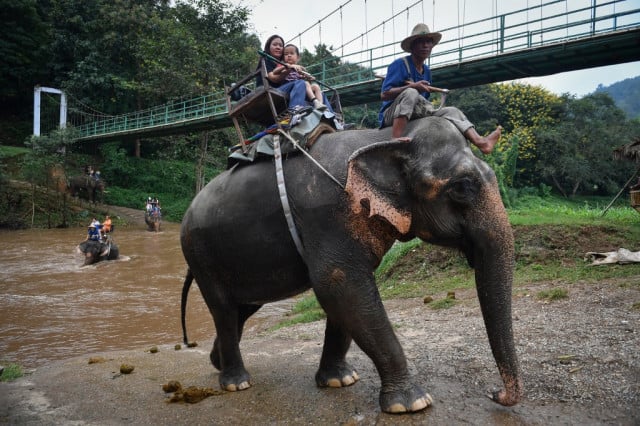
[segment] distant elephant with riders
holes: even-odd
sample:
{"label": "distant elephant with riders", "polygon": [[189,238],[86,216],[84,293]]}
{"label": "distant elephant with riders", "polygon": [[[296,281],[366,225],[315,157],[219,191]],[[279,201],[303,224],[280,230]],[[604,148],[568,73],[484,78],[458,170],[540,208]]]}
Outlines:
{"label": "distant elephant with riders", "polygon": [[100,177],[87,175],[79,175],[69,178],[68,187],[72,196],[77,197],[83,196],[92,203],[102,202],[104,198],[104,194],[106,183],[104,179]]}

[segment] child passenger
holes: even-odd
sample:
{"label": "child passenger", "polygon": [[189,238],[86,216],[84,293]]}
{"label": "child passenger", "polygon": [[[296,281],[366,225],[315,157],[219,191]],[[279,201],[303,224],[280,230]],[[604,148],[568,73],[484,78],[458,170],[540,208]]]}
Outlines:
{"label": "child passenger", "polygon": [[308,74],[303,66],[297,64],[299,63],[300,57],[299,49],[294,44],[287,44],[284,48],[284,62],[288,64],[290,70],[286,77],[285,76],[286,81],[305,80],[307,99],[312,102],[314,108],[320,110],[324,110],[328,108],[322,101],[323,97],[323,93],[319,85],[315,83],[310,83],[309,80],[313,80],[315,78]]}

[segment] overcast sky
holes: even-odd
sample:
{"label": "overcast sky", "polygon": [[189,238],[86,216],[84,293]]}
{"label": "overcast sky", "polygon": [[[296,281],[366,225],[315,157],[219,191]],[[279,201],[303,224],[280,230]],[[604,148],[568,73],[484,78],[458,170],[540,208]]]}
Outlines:
{"label": "overcast sky", "polygon": [[[416,23],[424,22],[435,32],[480,20],[550,2],[545,0],[367,0],[231,0],[232,3],[248,7],[252,12],[249,20],[251,28],[259,37],[262,43],[271,35],[276,33],[284,37],[285,41],[291,40],[300,47],[313,51],[313,46],[321,42],[335,48],[347,43],[345,50],[353,51],[378,46],[395,41],[398,46],[401,40],[409,34]],[[640,62],[630,63],[519,80],[528,84],[539,85],[556,94],[570,93],[580,97],[594,91],[599,84],[607,85],[640,75]],[[545,16],[574,11],[591,5],[592,0],[567,0],[541,11]],[[628,0],[602,10],[598,13],[609,13],[640,8],[640,0]],[[523,20],[535,21],[541,13],[539,9],[522,16]],[[636,14],[629,19],[632,23],[640,21],[640,15]],[[487,21],[487,30],[491,30],[492,21]],[[320,26],[315,24],[329,15]],[[405,54],[398,48],[397,57]],[[572,19],[585,19],[576,14]],[[597,0],[597,4],[604,4],[605,0]],[[535,23],[530,29],[535,30]]]}

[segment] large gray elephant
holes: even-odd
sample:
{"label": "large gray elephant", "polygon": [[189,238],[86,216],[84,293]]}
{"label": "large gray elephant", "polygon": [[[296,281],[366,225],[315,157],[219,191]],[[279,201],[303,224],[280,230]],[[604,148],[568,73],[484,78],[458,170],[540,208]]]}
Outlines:
{"label": "large gray elephant", "polygon": [[492,351],[505,388],[492,394],[495,401],[509,407],[522,398],[522,384],[512,333],[511,292],[514,264],[514,239],[492,169],[472,153],[468,143],[454,126],[443,118],[431,117],[410,122],[407,130],[411,141],[391,140],[391,129],[345,131],[322,135],[308,151],[337,182],[302,154],[284,158],[284,174],[293,220],[304,249],[300,255],[289,231],[279,196],[273,161],[264,161],[245,167],[237,166],[220,174],[195,197],[182,222],[181,245],[189,268],[183,290],[183,328],[186,293],[194,277],[213,317],[217,333],[210,356],[213,366],[220,370],[219,381],[222,388],[231,391],[249,388],[252,380],[243,363],[239,345],[245,321],[264,304],[292,296],[312,288],[327,316],[324,345],[316,377],[318,387],[346,387],[358,380],[358,375],[345,359],[352,340],[372,359],[381,377],[380,404],[383,411],[393,413],[420,411],[432,404],[432,399],[408,372],[407,361],[385,311],[374,278],[374,271],[395,240],[407,241],[417,237],[431,243],[460,249],[476,272],[476,287]]}
{"label": "large gray elephant", "polygon": [[87,198],[90,202],[95,203],[102,200],[106,184],[104,179],[86,175],[79,175],[69,178],[68,184],[69,190],[72,196],[80,196],[80,194],[86,195]]}

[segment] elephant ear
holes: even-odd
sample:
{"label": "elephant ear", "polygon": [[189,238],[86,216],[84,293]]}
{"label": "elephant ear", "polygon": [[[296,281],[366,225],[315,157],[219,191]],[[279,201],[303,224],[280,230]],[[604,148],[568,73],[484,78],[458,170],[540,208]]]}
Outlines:
{"label": "elephant ear", "polygon": [[411,147],[411,141],[387,141],[373,144],[362,148],[353,153],[348,161],[348,171],[345,189],[350,199],[352,212],[359,215],[365,207],[369,209],[369,217],[378,216],[383,218],[396,228],[401,234],[405,234],[409,231],[411,224],[410,198],[406,182],[405,169]]}

